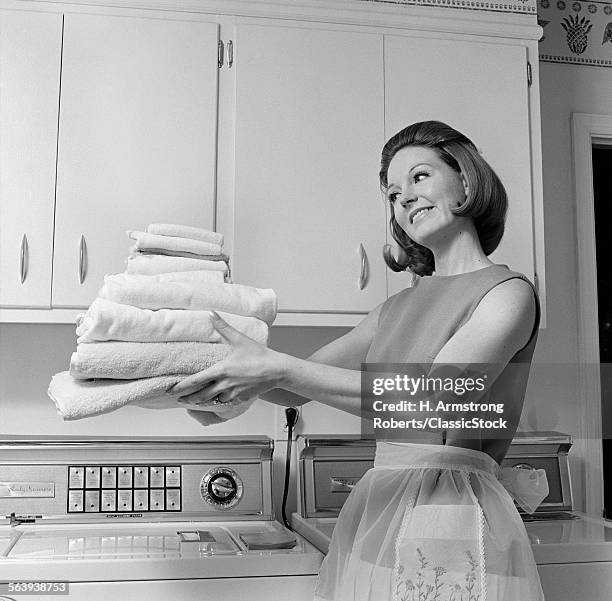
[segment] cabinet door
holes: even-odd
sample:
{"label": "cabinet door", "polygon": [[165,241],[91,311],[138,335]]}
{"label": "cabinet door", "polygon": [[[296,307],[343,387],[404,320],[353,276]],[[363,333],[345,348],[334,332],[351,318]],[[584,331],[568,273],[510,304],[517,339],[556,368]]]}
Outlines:
{"label": "cabinet door", "polygon": [[49,308],[51,299],[51,276],[53,245],[53,223],[62,27],[62,16],[55,14],[1,10],[0,16],[0,305],[9,306]]}
{"label": "cabinet door", "polygon": [[[383,116],[382,37],[374,34],[280,26],[240,25],[236,33],[235,198],[234,207],[233,275],[236,282],[272,288],[278,293],[280,311],[368,311],[386,296],[382,255],[385,233],[385,211],[377,179],[383,138]],[[363,248],[366,280],[359,288]]]}
{"label": "cabinet door", "polygon": [[53,293],[53,305],[57,307],[87,306],[96,296],[104,274],[124,271],[130,242],[125,233],[127,229],[143,229],[150,222],[172,222],[212,228],[214,215],[217,95],[217,53],[218,25],[204,22],[91,15],[66,14],[65,21],[60,115]]}
{"label": "cabinet door", "polygon": [[[529,108],[526,69],[527,59],[525,47],[489,43],[440,39],[385,36],[385,128],[387,138],[411,123],[424,120],[440,120],[457,129],[471,138],[505,185],[509,200],[505,234],[499,247],[490,257],[496,263],[507,264],[510,268],[525,273],[533,282],[534,274],[534,257]],[[389,291],[391,295],[406,285],[406,274],[394,274],[389,277]]]}

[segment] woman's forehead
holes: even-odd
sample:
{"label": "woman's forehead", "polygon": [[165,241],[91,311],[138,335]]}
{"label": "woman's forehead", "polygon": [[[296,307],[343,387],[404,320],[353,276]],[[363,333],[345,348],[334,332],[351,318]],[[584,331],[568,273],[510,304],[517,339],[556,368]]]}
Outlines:
{"label": "woman's forehead", "polygon": [[393,157],[389,165],[387,179],[390,184],[398,178],[404,175],[417,165],[425,163],[432,165],[438,165],[443,162],[439,157],[437,152],[432,148],[420,146],[408,146],[400,149]]}

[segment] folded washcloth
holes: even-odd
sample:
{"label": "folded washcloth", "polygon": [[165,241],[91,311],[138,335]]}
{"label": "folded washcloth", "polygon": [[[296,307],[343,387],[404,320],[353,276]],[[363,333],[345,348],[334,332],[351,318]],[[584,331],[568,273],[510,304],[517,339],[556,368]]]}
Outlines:
{"label": "folded washcloth", "polygon": [[70,362],[70,373],[73,378],[82,379],[103,378],[124,380],[181,374],[193,374],[206,369],[225,358],[231,351],[230,345],[219,343],[171,342],[96,342],[85,344],[78,344],[76,352],[72,354]]}
{"label": "folded washcloth", "polygon": [[149,225],[146,230],[148,233],[183,238],[188,238],[216,244],[223,245],[223,235],[219,233],[204,229],[195,227],[176,224],[163,224],[155,223]]}
{"label": "folded washcloth", "polygon": [[97,296],[122,304],[155,310],[162,309],[214,310],[245,316],[256,317],[271,325],[276,317],[277,298],[273,289],[262,289],[244,285],[223,283],[209,283],[205,287],[183,282],[140,284],[120,284],[108,280],[99,292]]}
{"label": "folded washcloth", "polygon": [[229,256],[225,254],[210,254],[202,255],[189,252],[166,250],[168,249],[155,249],[139,250],[135,245],[129,248],[129,256],[137,256],[141,254],[150,255],[159,255],[180,257],[213,261],[224,261],[229,264]]}
{"label": "folded washcloth", "polygon": [[179,281],[188,282],[205,285],[212,282],[221,283],[225,282],[223,272],[219,271],[199,270],[201,271],[183,271],[163,273],[150,275],[140,274],[131,274],[123,273],[108,275],[104,276],[104,281],[112,281],[119,284],[136,283],[136,282],[148,285],[154,282],[175,282]]}
{"label": "folded washcloth", "polygon": [[[90,306],[86,313],[79,317],[76,331],[78,344],[109,340],[146,343],[159,342],[186,341],[213,343],[224,341],[213,325],[210,311],[189,311],[177,309],[161,309],[153,311],[98,298]],[[240,332],[262,344],[267,344],[269,328],[267,324],[260,319],[221,312],[221,317]],[[108,276],[104,281],[109,282]]]}
{"label": "folded washcloth", "polygon": [[228,272],[228,264],[224,261],[199,259],[169,256],[140,254],[128,257],[127,262],[126,273],[132,274],[151,275],[160,274],[169,272],[192,271],[198,271],[202,270],[213,271],[219,271],[225,274]]}
{"label": "folded washcloth", "polygon": [[[179,395],[167,394],[166,390],[183,379],[184,375],[174,375],[132,380],[109,380],[105,379],[89,380],[76,380],[66,371],[53,376],[48,391],[49,397],[53,400],[60,415],[65,420],[74,420],[108,413],[129,405],[133,405],[153,409],[185,408],[178,402]],[[255,399],[248,401],[218,405],[212,403],[198,407],[192,406],[191,411],[211,411],[223,419],[230,419],[244,413],[251,405]]]}
{"label": "folded washcloth", "polygon": [[187,238],[160,235],[137,231],[130,230],[126,234],[135,241],[135,248],[139,250],[143,250],[164,249],[170,251],[175,251],[192,253],[196,255],[215,255],[221,253],[221,245],[209,242]]}

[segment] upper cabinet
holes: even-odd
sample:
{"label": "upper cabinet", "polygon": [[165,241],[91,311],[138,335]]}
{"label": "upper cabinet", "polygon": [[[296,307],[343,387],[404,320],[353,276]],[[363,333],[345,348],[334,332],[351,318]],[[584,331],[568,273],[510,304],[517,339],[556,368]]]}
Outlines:
{"label": "upper cabinet", "polygon": [[125,230],[142,228],[149,222],[193,223],[206,228],[213,228],[216,166],[217,60],[218,25],[213,23],[112,16],[67,14],[65,18],[59,131],[55,242],[52,303],[54,307],[88,306],[95,297],[105,274],[124,271],[129,245]]}
{"label": "upper cabinet", "polygon": [[280,312],[367,311],[386,298],[386,280],[381,250],[385,241],[385,208],[377,181],[378,157],[383,142],[384,81],[382,67],[383,45],[382,35],[286,26],[237,26],[235,38],[235,133],[233,275],[236,282],[276,289]]}
{"label": "upper cabinet", "polygon": [[[498,174],[506,189],[509,201],[505,233],[500,245],[491,257],[494,262],[505,264],[534,280],[535,266],[533,215],[532,207],[531,140],[528,89],[527,52],[525,46],[449,39],[441,35],[434,37],[412,37],[385,35],[385,134],[387,138],[412,122],[435,119],[447,123],[472,139],[483,156]],[[391,293],[402,287],[401,278],[390,279]]]}
{"label": "upper cabinet", "polygon": [[11,11],[0,10],[0,305],[11,306],[49,308],[51,304],[51,279],[57,136],[62,33],[62,18],[61,14]]}
{"label": "upper cabinet", "polygon": [[380,153],[386,139],[410,123],[432,119],[443,121],[470,136],[503,180],[509,196],[506,236],[492,258],[530,276],[539,287],[545,325],[544,251],[537,48],[540,32],[535,12],[521,14],[337,0],[315,6],[310,2],[274,3],[264,2],[200,3],[173,0],[176,11],[147,9],[146,1],[137,9],[73,4],[64,16],[65,4],[49,0],[46,14],[11,10],[2,18],[0,111],[0,211],[0,320],[25,320],[14,307],[40,307],[54,310],[28,312],[27,320],[69,321],[94,299],[106,273],[123,271],[129,244],[124,232],[154,222],[184,223],[218,230],[225,235],[234,282],[276,289],[279,301],[278,325],[355,325],[371,309],[413,281],[409,273],[392,274],[381,257],[384,244],[390,243],[389,214],[378,181]]}

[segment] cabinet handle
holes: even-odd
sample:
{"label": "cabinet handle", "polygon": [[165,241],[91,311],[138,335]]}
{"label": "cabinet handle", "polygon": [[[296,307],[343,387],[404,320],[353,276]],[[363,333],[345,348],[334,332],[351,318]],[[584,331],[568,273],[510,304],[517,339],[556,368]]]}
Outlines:
{"label": "cabinet handle", "polygon": [[367,282],[368,272],[367,255],[362,243],[360,243],[359,247],[359,251],[361,259],[361,267],[358,286],[359,285],[359,290],[363,290]]}
{"label": "cabinet handle", "polygon": [[234,58],[233,53],[233,43],[230,39],[227,43],[227,52],[228,64],[228,68],[232,68]]}
{"label": "cabinet handle", "polygon": [[26,234],[23,234],[21,243],[20,252],[20,279],[22,284],[24,283],[27,277],[29,262],[29,250],[28,245],[27,238]]}
{"label": "cabinet handle", "polygon": [[80,239],[79,250],[79,278],[80,284],[83,284],[87,274],[87,247],[85,239],[83,234]]}

